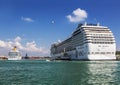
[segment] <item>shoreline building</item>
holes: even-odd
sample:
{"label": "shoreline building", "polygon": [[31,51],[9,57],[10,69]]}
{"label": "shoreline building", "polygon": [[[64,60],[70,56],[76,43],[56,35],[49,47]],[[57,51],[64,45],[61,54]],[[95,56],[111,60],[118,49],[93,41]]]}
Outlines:
{"label": "shoreline building", "polygon": [[90,24],[84,23],[86,24],[79,24],[75,31],[74,31],[70,37],[65,40],[61,42],[55,43],[51,45],[51,55],[52,59],[60,59],[67,60],[65,59],[76,60],[116,60],[116,55],[115,57],[116,49],[116,45],[114,36],[112,32],[108,27],[104,26],[100,26],[99,22],[98,24]]}

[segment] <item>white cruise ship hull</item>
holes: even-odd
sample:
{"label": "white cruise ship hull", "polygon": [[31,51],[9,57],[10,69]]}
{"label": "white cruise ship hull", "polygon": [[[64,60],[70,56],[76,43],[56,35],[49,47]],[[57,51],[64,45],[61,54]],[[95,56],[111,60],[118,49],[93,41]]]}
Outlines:
{"label": "white cruise ship hull", "polygon": [[114,55],[110,56],[112,55],[106,56],[108,55],[100,55],[94,56],[96,55],[90,55],[89,57],[88,55],[88,60],[116,60],[116,57]]}
{"label": "white cruise ship hull", "polygon": [[[63,57],[63,55],[59,54],[54,55],[53,54],[52,59],[56,59],[67,60],[67,59],[70,60],[116,60],[116,56],[114,55],[94,55],[80,56],[74,56],[76,55],[75,52],[68,52],[69,57]],[[72,54],[72,55],[71,56],[71,54]],[[62,57],[61,58],[61,56],[62,56]]]}
{"label": "white cruise ship hull", "polygon": [[87,24],[83,25],[78,26],[78,28],[73,32],[72,36],[62,42],[54,44],[51,47],[51,55],[53,59],[63,59],[80,60],[116,60],[116,55],[115,57],[116,51],[116,46],[115,39],[112,32],[108,27],[96,25],[90,24]]}
{"label": "white cruise ship hull", "polygon": [[52,58],[55,59],[59,58],[62,59],[67,58],[73,60],[116,60],[115,51],[116,47],[115,44],[111,45],[98,44],[97,46],[97,44],[93,44],[89,43],[90,44],[84,44],[86,45],[76,47],[76,50],[66,52],[67,56],[68,57],[64,56],[64,53],[61,53],[52,55]]}
{"label": "white cruise ship hull", "polygon": [[14,58],[8,58],[8,60],[21,60],[22,58],[23,57],[16,58],[18,57]]}

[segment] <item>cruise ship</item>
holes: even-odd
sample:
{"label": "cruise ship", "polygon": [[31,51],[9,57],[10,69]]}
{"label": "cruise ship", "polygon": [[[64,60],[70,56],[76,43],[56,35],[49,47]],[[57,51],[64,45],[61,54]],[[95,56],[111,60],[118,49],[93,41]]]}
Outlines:
{"label": "cruise ship", "polygon": [[100,26],[100,24],[99,23],[95,24],[90,24],[87,23],[83,24],[79,24],[75,31],[74,31],[70,37],[65,40],[64,41],[55,43],[51,45],[51,55],[52,59],[60,59],[67,60],[65,59],[76,60],[116,60],[116,55],[115,57],[116,49],[116,45],[114,36],[111,30],[106,26]]}
{"label": "cruise ship", "polygon": [[21,54],[19,50],[18,51],[16,46],[14,46],[14,47],[8,54],[8,60],[21,60],[22,58]]}

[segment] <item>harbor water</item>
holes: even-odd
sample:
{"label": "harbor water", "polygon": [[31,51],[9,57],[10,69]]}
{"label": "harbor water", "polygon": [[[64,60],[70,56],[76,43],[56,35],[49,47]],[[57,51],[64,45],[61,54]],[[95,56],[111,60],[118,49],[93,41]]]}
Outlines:
{"label": "harbor water", "polygon": [[120,61],[50,61],[32,60],[27,60],[13,61],[1,60],[0,63],[0,85],[120,85]]}

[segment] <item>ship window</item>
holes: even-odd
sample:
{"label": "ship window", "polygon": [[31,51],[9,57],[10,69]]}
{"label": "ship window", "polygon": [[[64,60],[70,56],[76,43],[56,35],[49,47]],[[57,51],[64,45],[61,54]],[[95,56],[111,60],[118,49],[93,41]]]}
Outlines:
{"label": "ship window", "polygon": [[12,56],[17,56],[19,54],[16,52],[10,52],[9,55]]}
{"label": "ship window", "polygon": [[111,53],[114,54],[114,52]]}
{"label": "ship window", "polygon": [[111,54],[111,52],[107,52],[107,54]]}
{"label": "ship window", "polygon": [[81,54],[83,53],[79,52],[79,56],[83,55]]}
{"label": "ship window", "polygon": [[101,54],[105,54],[105,52],[101,52]]}
{"label": "ship window", "polygon": [[99,54],[99,52],[95,52],[95,54]]}
{"label": "ship window", "polygon": [[90,52],[87,53],[90,54]]}

